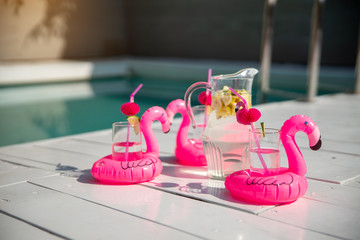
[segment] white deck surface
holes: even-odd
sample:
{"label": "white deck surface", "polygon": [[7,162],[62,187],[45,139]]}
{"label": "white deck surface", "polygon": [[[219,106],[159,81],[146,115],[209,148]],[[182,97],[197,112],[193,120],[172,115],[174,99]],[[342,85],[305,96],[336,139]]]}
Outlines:
{"label": "white deck surface", "polygon": [[293,115],[302,114],[310,116],[318,125],[322,134],[323,146],[318,152],[309,149],[305,134],[295,137],[307,163],[309,188],[305,196],[288,205],[270,206],[251,205],[234,199],[225,188],[222,181],[207,179],[206,168],[185,167],[177,165],[173,154],[177,125],[173,125],[171,132],[166,135],[161,132],[158,124],[153,125],[161,150],[161,158],[164,168],[162,174],[151,182],[135,185],[104,185],[97,182],[90,174],[90,169],[95,161],[111,152],[111,130],[100,131],[72,136],[4,147],[0,148],[0,239],[158,239],[352,239],[360,239],[360,96],[342,94],[329,96],[318,97],[315,102],[309,103],[293,101],[256,106],[263,112],[260,121],[265,121],[267,127],[281,127],[283,122]]}

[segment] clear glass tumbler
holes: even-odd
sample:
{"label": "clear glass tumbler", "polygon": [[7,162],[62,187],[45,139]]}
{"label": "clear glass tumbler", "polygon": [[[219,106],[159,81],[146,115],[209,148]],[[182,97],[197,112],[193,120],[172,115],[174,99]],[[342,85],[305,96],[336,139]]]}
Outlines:
{"label": "clear glass tumbler", "polygon": [[191,139],[197,139],[201,140],[203,134],[205,129],[208,117],[208,115],[206,112],[206,108],[211,106],[208,106],[202,105],[192,106],[192,110],[196,124],[196,128],[194,128],[190,127],[189,130],[188,138]]}
{"label": "clear glass tumbler", "polygon": [[114,160],[123,161],[131,161],[138,160],[142,158],[142,132],[141,134],[140,124],[133,125],[128,122],[115,122],[112,126],[112,156]]}
{"label": "clear glass tumbler", "polygon": [[250,162],[250,171],[253,172],[261,173],[261,174],[265,173],[261,159],[263,159],[270,174],[275,174],[279,173],[280,169],[280,130],[272,128],[265,128],[264,133],[261,128],[257,128],[250,131],[250,141],[249,146],[247,151],[247,155]]}

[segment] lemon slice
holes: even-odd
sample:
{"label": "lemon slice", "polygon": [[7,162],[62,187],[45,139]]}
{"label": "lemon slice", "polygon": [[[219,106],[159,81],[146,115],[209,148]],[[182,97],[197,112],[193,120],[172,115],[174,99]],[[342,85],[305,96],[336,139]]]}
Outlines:
{"label": "lemon slice", "polygon": [[221,99],[225,106],[229,105],[232,101],[232,97],[230,93],[224,93],[221,97]]}
{"label": "lemon slice", "polygon": [[212,106],[211,104],[212,110],[216,110],[214,111],[219,112],[221,110],[222,104],[221,100],[217,97],[215,97],[214,99],[213,97]]}
{"label": "lemon slice", "polygon": [[133,126],[134,130],[134,131],[136,134],[137,135],[139,134],[140,130],[140,119],[136,116],[131,116],[127,117],[128,122]]}
{"label": "lemon slice", "polygon": [[223,106],[220,111],[216,112],[216,118],[219,119],[223,117],[225,118],[226,117],[230,115],[231,115],[231,111],[230,107],[226,106]]}

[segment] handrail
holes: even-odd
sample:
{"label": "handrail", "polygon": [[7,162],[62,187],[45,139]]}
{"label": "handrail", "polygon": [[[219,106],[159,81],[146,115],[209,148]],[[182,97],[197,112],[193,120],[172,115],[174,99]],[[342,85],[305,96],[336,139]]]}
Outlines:
{"label": "handrail", "polygon": [[[323,6],[326,0],[314,0],[312,11],[311,30],[308,64],[307,87],[307,93],[304,100],[311,101],[317,96],[318,89],[320,59],[322,39],[322,20]],[[258,102],[266,102],[266,94],[280,91],[270,89],[270,78],[271,58],[273,34],[274,14],[275,7],[277,0],[266,0],[264,9],[263,22],[261,54],[260,60],[261,62],[259,80]],[[358,68],[358,76],[360,71],[360,66]],[[359,83],[357,88],[360,88]],[[358,60],[358,66],[359,64],[360,60]],[[358,55],[359,58],[360,52]],[[359,93],[360,89],[358,89]]]}
{"label": "handrail", "polygon": [[259,83],[258,102],[265,102],[265,95],[270,89],[270,83],[269,79],[271,66],[271,56],[272,50],[273,34],[274,18],[274,14],[275,6],[278,0],[266,0],[265,2],[263,20],[262,38],[261,55],[261,63],[259,77],[260,81]]}
{"label": "handrail", "polygon": [[322,19],[323,7],[325,0],[314,0],[312,14],[311,29],[310,44],[308,64],[307,90],[307,94],[306,101],[313,101],[316,96],[318,91],[319,71],[321,54],[322,36]]}

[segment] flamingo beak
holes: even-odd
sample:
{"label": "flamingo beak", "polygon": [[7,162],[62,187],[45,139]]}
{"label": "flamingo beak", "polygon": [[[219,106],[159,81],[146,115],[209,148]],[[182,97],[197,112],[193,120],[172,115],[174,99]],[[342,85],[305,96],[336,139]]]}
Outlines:
{"label": "flamingo beak", "polygon": [[321,136],[320,137],[316,144],[312,146],[310,146],[311,149],[317,151],[315,150],[319,150],[321,147],[322,143]]}
{"label": "flamingo beak", "polygon": [[170,121],[167,120],[166,122],[162,127],[162,129],[163,133],[168,134],[166,133],[170,132],[171,128],[171,124],[172,125]]}

